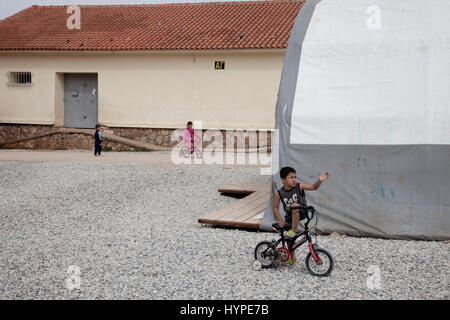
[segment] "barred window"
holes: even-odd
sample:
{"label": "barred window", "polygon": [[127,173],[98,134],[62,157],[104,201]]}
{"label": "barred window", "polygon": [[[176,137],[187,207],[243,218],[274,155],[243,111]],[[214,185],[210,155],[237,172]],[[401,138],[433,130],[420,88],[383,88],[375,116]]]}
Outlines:
{"label": "barred window", "polygon": [[31,72],[9,72],[8,83],[11,86],[28,86],[32,85],[32,76]]}

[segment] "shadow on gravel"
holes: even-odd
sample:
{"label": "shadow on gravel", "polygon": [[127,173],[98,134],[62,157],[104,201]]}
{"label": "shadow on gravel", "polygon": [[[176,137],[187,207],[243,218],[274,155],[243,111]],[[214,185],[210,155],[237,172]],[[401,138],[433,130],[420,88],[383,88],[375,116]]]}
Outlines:
{"label": "shadow on gravel", "polygon": [[236,199],[240,199],[244,198],[248,196],[248,194],[244,194],[228,193],[221,193],[222,197],[223,196],[231,197]]}

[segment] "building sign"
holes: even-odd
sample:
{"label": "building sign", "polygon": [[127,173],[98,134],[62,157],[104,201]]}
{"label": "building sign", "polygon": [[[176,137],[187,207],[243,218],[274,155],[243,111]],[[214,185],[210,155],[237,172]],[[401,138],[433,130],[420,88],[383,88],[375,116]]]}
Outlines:
{"label": "building sign", "polygon": [[218,70],[224,70],[225,68],[225,61],[215,61],[215,69]]}

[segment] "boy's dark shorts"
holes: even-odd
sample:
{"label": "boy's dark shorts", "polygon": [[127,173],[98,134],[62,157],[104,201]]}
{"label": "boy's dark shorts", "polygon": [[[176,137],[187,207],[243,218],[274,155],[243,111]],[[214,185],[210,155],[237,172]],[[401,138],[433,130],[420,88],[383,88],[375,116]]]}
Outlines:
{"label": "boy's dark shorts", "polygon": [[[288,210],[290,211],[286,213],[285,218],[285,222],[288,223],[292,223],[292,210]],[[303,209],[300,209],[300,220],[306,219],[307,215],[307,210]]]}

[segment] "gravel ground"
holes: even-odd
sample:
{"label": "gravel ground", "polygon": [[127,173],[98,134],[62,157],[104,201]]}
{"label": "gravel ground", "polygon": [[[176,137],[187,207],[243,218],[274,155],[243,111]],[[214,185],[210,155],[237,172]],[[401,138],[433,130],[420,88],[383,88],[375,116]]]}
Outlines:
{"label": "gravel ground", "polygon": [[[449,244],[442,242],[389,240],[365,238],[318,236],[318,243],[334,255],[335,267],[330,277],[319,278],[309,275],[303,261],[307,252],[305,246],[298,251],[299,265],[291,269],[284,266],[256,271],[252,269],[254,247],[259,241],[275,238],[272,233],[200,226],[197,222],[198,217],[237,200],[217,193],[218,187],[237,181],[260,183],[269,182],[269,177],[259,175],[259,168],[228,168],[200,166],[178,166],[166,167],[120,163],[42,162],[0,161],[0,299],[449,299]],[[367,283],[371,266],[379,266],[381,286],[369,289]]]}

